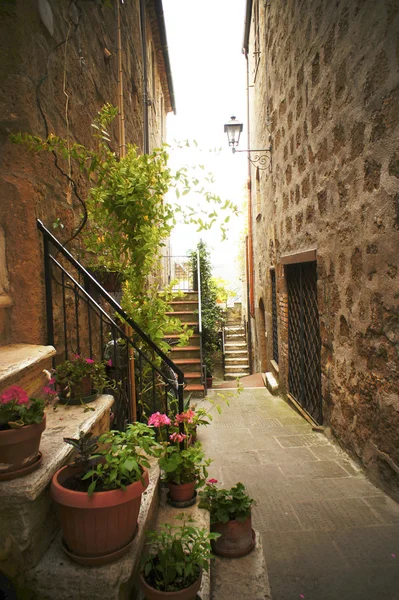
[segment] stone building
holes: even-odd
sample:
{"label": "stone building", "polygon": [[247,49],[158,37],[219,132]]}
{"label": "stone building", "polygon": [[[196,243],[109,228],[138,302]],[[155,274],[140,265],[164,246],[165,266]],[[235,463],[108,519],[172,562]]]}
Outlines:
{"label": "stone building", "polygon": [[248,142],[250,149],[267,149],[271,143],[270,163],[265,170],[250,163],[249,251],[248,255],[250,323],[254,371],[272,372],[279,381],[280,390],[293,396],[318,423],[329,426],[341,443],[364,464],[370,475],[397,498],[399,494],[399,362],[398,358],[399,324],[399,3],[395,0],[340,0],[332,3],[325,0],[247,0],[244,46],[248,70],[249,131]]}
{"label": "stone building", "polygon": [[[39,217],[49,229],[58,218],[65,228],[56,230],[62,242],[66,240],[77,230],[81,219],[82,207],[65,173],[76,179],[80,198],[84,199],[87,189],[77,173],[68,173],[68,164],[58,164],[52,154],[35,154],[10,142],[9,133],[26,132],[45,137],[50,133],[92,146],[91,125],[98,111],[107,102],[119,107],[120,97],[118,83],[122,78],[125,140],[145,152],[161,145],[164,139],[166,114],[175,109],[173,88],[161,0],[136,0],[119,4],[120,38],[118,42],[117,3],[84,1],[58,2],[51,0],[18,0],[14,2],[2,2],[0,8],[0,104],[1,108],[0,141],[0,345],[15,343],[41,344],[45,342],[44,293],[42,242],[35,220]],[[113,141],[120,138],[116,122],[113,128]]]}

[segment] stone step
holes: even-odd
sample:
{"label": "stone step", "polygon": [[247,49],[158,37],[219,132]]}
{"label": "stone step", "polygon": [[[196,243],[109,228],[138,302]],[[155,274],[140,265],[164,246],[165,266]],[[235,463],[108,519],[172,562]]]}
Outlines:
{"label": "stone step", "polygon": [[226,357],[225,360],[225,364],[226,366],[230,365],[239,364],[243,364],[247,365],[249,361],[247,356],[243,356],[245,357],[232,357],[234,358]]}
{"label": "stone step", "polygon": [[159,468],[155,461],[151,460],[153,466],[150,470],[150,483],[142,497],[140,511],[138,519],[138,530],[133,542],[127,553],[120,559],[97,568],[82,566],[71,561],[63,552],[60,533],[56,538],[38,565],[33,569],[27,572],[26,578],[28,587],[39,600],[69,600],[73,598],[81,600],[90,600],[103,598],[107,600],[127,600],[138,595],[138,580],[141,558],[146,540],[145,530],[154,529],[157,520],[159,499],[159,485],[160,477]]}
{"label": "stone step", "polygon": [[[194,346],[199,347],[200,345],[200,334],[196,333],[198,334],[193,334],[189,339],[186,346],[180,346],[178,347],[183,348],[189,346]],[[171,346],[173,346],[179,342],[180,336],[179,334],[166,334],[163,339],[168,342]]]}
{"label": "stone step", "polygon": [[173,310],[174,311],[193,311],[197,313],[198,311],[198,300],[178,299],[180,300],[174,300],[169,303],[169,304]]}
{"label": "stone step", "polygon": [[244,342],[226,342],[225,345],[226,350],[240,350],[245,348],[246,349],[247,348],[247,344]]}
{"label": "stone step", "polygon": [[234,380],[238,378],[245,377],[246,377],[249,375],[249,371],[245,372],[231,372],[225,373],[224,378],[226,380]]}
{"label": "stone step", "polygon": [[278,387],[279,389],[278,383],[274,376],[272,372],[266,372],[265,375],[265,382],[266,386],[272,394],[274,394],[278,392]]}
{"label": "stone step", "polygon": [[239,363],[235,363],[235,364],[225,366],[225,370],[226,374],[232,372],[239,370],[241,372],[243,372],[250,369],[248,364]]}
{"label": "stone step", "polygon": [[248,355],[248,353],[247,349],[242,349],[244,350],[226,350],[225,353],[225,357],[246,356]]}
{"label": "stone step", "polygon": [[201,362],[199,358],[198,359],[192,358],[186,358],[188,359],[181,358],[183,359],[178,359],[174,360],[174,363],[181,368],[184,373],[187,370],[199,372],[201,371]]}
{"label": "stone step", "polygon": [[200,346],[186,346],[184,347],[175,347],[171,348],[170,355],[171,360],[175,361],[176,359],[189,358],[200,358]]}
{"label": "stone step", "polygon": [[260,600],[271,600],[271,594],[264,554],[261,534],[255,530],[256,541],[254,550],[246,556],[232,560],[231,558],[224,558],[216,556],[212,563],[211,573],[212,583],[212,600],[232,600],[237,599]]}
{"label": "stone step", "polygon": [[226,333],[240,333],[245,334],[245,328],[241,326],[226,326],[224,329]]}
{"label": "stone step", "polygon": [[228,333],[225,337],[226,340],[229,341],[237,340],[238,341],[245,341],[245,335],[240,333]]}
{"label": "stone step", "polygon": [[39,393],[47,381],[46,375],[43,373],[43,369],[50,370],[52,366],[52,358],[56,353],[55,349],[51,346],[44,346],[28,344],[12,344],[0,347],[0,392],[12,385],[18,385],[26,390],[29,396]]}
{"label": "stone step", "polygon": [[19,585],[23,584],[23,575],[25,571],[37,565],[53,540],[59,528],[50,494],[50,484],[53,473],[69,460],[73,451],[72,447],[63,441],[63,437],[79,437],[79,431],[91,431],[96,435],[109,430],[110,412],[114,399],[108,395],[102,395],[89,405],[95,410],[84,412],[83,406],[57,406],[55,411],[51,406],[46,411],[46,428],[43,433],[40,448],[43,456],[41,466],[29,475],[14,480],[1,482],[0,489],[1,520],[0,525],[0,571],[16,581]]}
{"label": "stone step", "polygon": [[165,315],[170,317],[173,318],[177,318],[183,323],[193,323],[198,324],[198,310],[197,312],[193,311],[188,311],[179,310],[175,311],[170,311],[165,313]]}

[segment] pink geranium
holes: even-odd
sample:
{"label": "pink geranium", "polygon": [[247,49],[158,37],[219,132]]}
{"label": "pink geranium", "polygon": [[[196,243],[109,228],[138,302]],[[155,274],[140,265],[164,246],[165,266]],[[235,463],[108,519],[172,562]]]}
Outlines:
{"label": "pink geranium", "polygon": [[94,364],[95,361],[94,360],[90,358],[87,358],[85,359],[86,363],[90,364]]}
{"label": "pink geranium", "polygon": [[159,412],[157,412],[152,414],[148,420],[148,425],[152,425],[156,427],[159,427],[163,425],[170,425],[171,421],[170,420],[167,416],[166,414],[162,414]]}
{"label": "pink geranium", "polygon": [[174,442],[181,442],[185,440],[187,436],[185,434],[181,434],[177,432],[175,432],[169,436],[170,440]]}
{"label": "pink geranium", "polygon": [[29,404],[29,398],[24,389],[16,385],[13,385],[7,389],[1,394],[0,399],[0,404],[7,404],[13,402],[19,405]]}
{"label": "pink geranium", "polygon": [[48,386],[44,386],[42,390],[44,394],[51,396],[53,396],[57,394],[57,393],[52,387]]}
{"label": "pink geranium", "polygon": [[107,364],[108,367],[112,367],[113,364],[112,359],[109,359],[106,364]]}
{"label": "pink geranium", "polygon": [[174,424],[184,423],[182,422],[191,423],[193,422],[193,418],[195,414],[193,410],[190,409],[185,412],[176,415],[176,423]]}
{"label": "pink geranium", "polygon": [[209,484],[214,484],[218,483],[218,480],[213,478],[210,479],[206,482]]}

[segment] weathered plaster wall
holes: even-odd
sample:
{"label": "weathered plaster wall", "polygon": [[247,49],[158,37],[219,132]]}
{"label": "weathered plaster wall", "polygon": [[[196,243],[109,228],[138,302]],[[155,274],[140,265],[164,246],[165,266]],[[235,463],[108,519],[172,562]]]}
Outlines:
{"label": "weathered plaster wall", "polygon": [[[10,335],[4,341],[45,343],[45,328],[43,290],[42,244],[35,220],[40,217],[48,227],[59,217],[66,229],[56,232],[63,240],[67,239],[80,222],[81,207],[66,179],[57,168],[52,155],[33,155],[27,150],[10,142],[9,133],[22,131],[45,136],[50,132],[66,136],[68,117],[71,139],[83,144],[91,144],[91,124],[98,110],[108,101],[117,106],[117,35],[115,10],[106,3],[75,0],[64,2],[53,0],[9,0],[0,6],[0,213],[0,225],[5,231],[7,272],[10,283],[9,292],[12,302]],[[143,72],[140,31],[139,0],[133,0],[120,6],[121,13],[126,141],[137,145],[143,151]],[[163,138],[166,111],[171,109],[163,68],[162,52],[153,13],[146,16],[149,96],[150,147],[159,146]],[[83,199],[87,192],[86,184],[73,172],[73,178],[77,180],[80,194]],[[48,29],[40,18],[39,7],[52,17],[47,16]],[[117,151],[117,125],[113,129],[114,146]],[[104,56],[104,47],[112,54],[108,59]],[[68,164],[60,162],[59,166],[67,172]]]}
{"label": "weathered plaster wall", "polygon": [[[322,389],[324,418],[340,441],[363,461],[371,474],[399,496],[399,309],[399,24],[399,3],[395,0],[342,0],[335,2],[324,0],[294,0],[265,2],[260,0],[260,62],[251,95],[251,148],[266,148],[269,132],[265,126],[269,116],[273,150],[272,171],[260,171],[261,199],[260,216],[254,205],[255,306],[262,297],[267,311],[269,361],[271,357],[271,314],[269,266],[276,266],[279,308],[280,387],[287,390],[288,322],[284,270],[280,262],[282,254],[317,248],[318,295],[322,351]],[[250,40],[249,65],[252,83],[254,79],[254,30],[252,26]]]}

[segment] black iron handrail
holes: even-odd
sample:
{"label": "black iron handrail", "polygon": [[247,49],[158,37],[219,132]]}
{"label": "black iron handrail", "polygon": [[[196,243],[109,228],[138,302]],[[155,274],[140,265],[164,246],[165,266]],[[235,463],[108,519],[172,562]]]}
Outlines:
{"label": "black iron handrail", "polygon": [[[152,371],[152,393],[155,401],[156,376],[160,377],[165,387],[165,398],[169,391],[174,391],[180,413],[184,410],[183,391],[185,383],[183,372],[176,365],[126,313],[120,305],[101,285],[72,255],[42,223],[39,219],[36,224],[43,235],[44,245],[44,258],[46,293],[46,310],[48,343],[55,346],[54,311],[52,288],[52,279],[57,281],[52,272],[52,266],[56,267],[61,276],[60,284],[62,292],[63,330],[65,342],[65,357],[68,358],[66,293],[66,288],[73,291],[76,314],[76,329],[77,345],[79,349],[80,336],[84,333],[80,331],[78,305],[81,299],[87,307],[86,323],[88,332],[90,353],[92,352],[92,326],[91,319],[94,315],[99,321],[99,332],[101,352],[104,355],[103,340],[103,329],[106,324],[110,328],[112,335],[113,353],[116,358],[118,340],[123,340],[125,347],[122,351],[126,354],[126,364],[133,358],[129,356],[128,347],[134,349],[138,360],[138,383],[142,393],[143,387],[143,372],[142,365],[143,361]],[[93,297],[93,292],[98,294],[115,312],[122,321],[129,325],[140,341],[139,345],[130,337]],[[83,278],[84,286],[79,283],[50,252],[50,245],[60,252],[63,256]],[[156,363],[157,357],[170,371],[170,376],[166,375]],[[144,347],[151,354],[150,358],[144,351]],[[126,394],[130,395],[130,389],[128,385]],[[127,414],[127,420],[131,419],[133,415]],[[129,373],[125,372],[125,378],[129,379]],[[136,370],[133,377],[136,381]]]}

